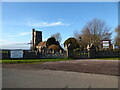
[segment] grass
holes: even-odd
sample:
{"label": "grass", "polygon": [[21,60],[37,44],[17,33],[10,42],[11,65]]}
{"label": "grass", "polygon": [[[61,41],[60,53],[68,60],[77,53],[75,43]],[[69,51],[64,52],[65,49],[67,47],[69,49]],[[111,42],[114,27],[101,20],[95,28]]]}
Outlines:
{"label": "grass", "polygon": [[[0,63],[7,64],[20,64],[23,63],[21,64],[29,63],[27,64],[32,63],[40,63],[54,61],[63,61],[74,60],[72,59],[19,59],[17,60],[0,60]],[[120,58],[95,58],[97,59],[92,59],[93,60],[120,60]],[[91,60],[91,59],[90,59],[90,60]]]}
{"label": "grass", "polygon": [[120,58],[94,58],[96,59],[92,59],[95,60],[120,60]]}
{"label": "grass", "polygon": [[17,59],[19,60],[0,60],[0,63],[5,64],[15,64],[24,63],[22,64],[27,63],[40,63],[54,61],[63,61],[74,60],[72,59],[27,59],[29,60],[25,59],[27,60]]}

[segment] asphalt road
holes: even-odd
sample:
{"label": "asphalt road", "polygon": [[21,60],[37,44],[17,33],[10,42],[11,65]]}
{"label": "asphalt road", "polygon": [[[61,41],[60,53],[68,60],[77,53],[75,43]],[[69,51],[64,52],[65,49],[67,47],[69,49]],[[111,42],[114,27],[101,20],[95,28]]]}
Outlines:
{"label": "asphalt road", "polygon": [[3,78],[2,76],[3,81],[2,82],[3,88],[91,88],[118,88],[118,77],[116,76],[103,75],[95,74],[90,74],[74,72],[62,71],[45,70],[21,70],[15,69],[3,68]]}
{"label": "asphalt road", "polygon": [[117,61],[119,60],[99,60],[85,59],[82,59],[78,60],[74,60],[66,61],[62,61],[46,62],[42,63],[26,64],[3,64],[2,67],[5,68],[10,68],[24,70],[48,70],[63,71],[69,71],[73,72],[88,73],[97,74],[110,75],[117,76],[119,75],[120,77],[119,69],[117,68],[120,68],[120,62]]}

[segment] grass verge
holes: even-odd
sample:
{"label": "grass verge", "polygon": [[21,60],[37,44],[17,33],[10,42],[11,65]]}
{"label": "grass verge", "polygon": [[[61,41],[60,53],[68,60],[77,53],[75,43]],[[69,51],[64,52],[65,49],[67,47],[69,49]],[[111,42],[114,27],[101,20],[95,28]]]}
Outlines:
{"label": "grass verge", "polygon": [[0,63],[5,64],[13,64],[26,63],[40,63],[44,62],[57,61],[61,61],[74,60],[72,59],[28,59],[24,60],[20,59],[21,60],[17,59],[19,60],[0,60]]}
{"label": "grass verge", "polygon": [[95,60],[120,60],[120,58],[94,58],[96,59],[92,59]]}
{"label": "grass verge", "polygon": [[[5,64],[20,64],[23,63],[21,64],[30,63],[40,63],[54,61],[64,61],[75,60],[73,59],[18,59],[16,60],[0,60],[0,63]],[[92,59],[93,60],[120,60],[120,58],[95,58],[97,59]],[[91,59],[90,59],[90,60],[91,60]]]}

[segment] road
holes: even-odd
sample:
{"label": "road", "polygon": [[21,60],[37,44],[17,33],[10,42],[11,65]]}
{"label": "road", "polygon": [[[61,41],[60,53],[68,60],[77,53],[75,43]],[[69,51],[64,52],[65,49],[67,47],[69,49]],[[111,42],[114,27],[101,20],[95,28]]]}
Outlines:
{"label": "road", "polygon": [[116,76],[103,75],[97,74],[91,74],[75,72],[61,71],[45,70],[21,70],[15,69],[3,68],[3,88],[91,88],[118,88],[118,77]]}
{"label": "road", "polygon": [[117,76],[119,75],[120,77],[120,73],[117,72],[119,72],[118,68],[120,68],[120,62],[117,61],[119,60],[99,60],[85,59],[82,59],[78,60],[74,60],[66,61],[62,61],[46,62],[42,63],[26,64],[4,64],[2,65],[4,69],[5,68],[11,68],[15,69],[28,70],[50,70],[65,71],[79,72],[82,73],[92,73],[97,74],[110,75]]}

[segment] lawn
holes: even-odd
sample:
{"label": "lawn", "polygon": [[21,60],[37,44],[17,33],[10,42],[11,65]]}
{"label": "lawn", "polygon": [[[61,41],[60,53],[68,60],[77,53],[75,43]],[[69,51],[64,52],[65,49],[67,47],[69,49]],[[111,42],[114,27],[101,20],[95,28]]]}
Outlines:
{"label": "lawn", "polygon": [[44,62],[57,61],[63,61],[74,60],[72,59],[19,59],[17,60],[0,60],[0,63],[5,64],[9,63],[13,64],[22,63],[40,63]]}

